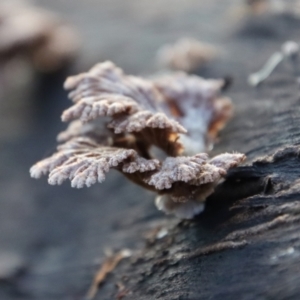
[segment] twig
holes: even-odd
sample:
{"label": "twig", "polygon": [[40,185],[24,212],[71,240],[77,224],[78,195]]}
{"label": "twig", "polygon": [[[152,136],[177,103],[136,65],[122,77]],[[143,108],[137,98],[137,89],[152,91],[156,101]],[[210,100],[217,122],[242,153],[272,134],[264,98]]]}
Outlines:
{"label": "twig", "polygon": [[250,75],[248,79],[248,83],[252,86],[257,86],[269,77],[279,64],[283,61],[284,57],[283,53],[279,52],[275,52],[269,59],[262,69],[257,72]]}
{"label": "twig", "polygon": [[125,286],[122,282],[119,282],[116,284],[118,288],[118,292],[116,296],[116,299],[119,300],[123,299],[126,296],[131,293]]}
{"label": "twig", "polygon": [[87,299],[89,299],[90,300],[94,298],[98,290],[98,288],[104,281],[108,275],[110,273],[114,270],[122,259],[126,258],[131,256],[131,251],[127,249],[124,249],[114,255],[108,256],[99,270],[96,274],[93,280],[93,282],[87,294]]}
{"label": "twig", "polygon": [[282,45],[280,53],[279,51],[274,53],[269,59],[263,67],[262,69],[255,73],[251,74],[248,78],[248,83],[252,86],[257,86],[269,77],[280,63],[286,58],[291,60],[293,61],[296,59],[299,52],[299,46],[296,42],[292,41],[287,41]]}

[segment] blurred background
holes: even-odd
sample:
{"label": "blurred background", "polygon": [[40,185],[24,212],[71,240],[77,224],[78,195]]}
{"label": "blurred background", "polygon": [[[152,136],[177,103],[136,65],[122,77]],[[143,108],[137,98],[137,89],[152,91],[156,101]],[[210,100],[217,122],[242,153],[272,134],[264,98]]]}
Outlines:
{"label": "blurred background", "polygon": [[[158,222],[164,222],[165,218],[154,206],[152,194],[128,182],[119,174],[112,172],[103,185],[96,185],[88,189],[73,190],[68,182],[61,186],[48,186],[46,178],[34,180],[29,177],[30,165],[55,151],[57,133],[67,126],[60,121],[61,111],[70,105],[67,94],[62,87],[66,76],[86,71],[99,61],[111,60],[129,74],[142,74],[147,75],[164,70],[165,66],[159,65],[156,52],[165,44],[171,44],[184,37],[194,38],[209,45],[217,50],[216,58],[203,67],[191,71],[206,77],[220,78],[226,76],[234,78],[232,93],[249,89],[246,76],[260,68],[269,57],[287,38],[287,32],[299,30],[297,1],[193,0],[50,0],[42,0],[25,3],[0,0],[0,299],[83,299],[99,264],[104,258],[104,249],[138,248],[144,245],[145,226],[140,225],[146,222],[148,230]],[[112,284],[104,287],[104,293],[97,299],[109,299],[115,288]],[[223,149],[231,150],[226,134],[225,129]],[[265,8],[266,2],[272,2],[272,8]],[[56,53],[57,59],[51,61],[52,53]],[[55,43],[45,45],[48,38]],[[30,27],[30,20],[36,23]]]}

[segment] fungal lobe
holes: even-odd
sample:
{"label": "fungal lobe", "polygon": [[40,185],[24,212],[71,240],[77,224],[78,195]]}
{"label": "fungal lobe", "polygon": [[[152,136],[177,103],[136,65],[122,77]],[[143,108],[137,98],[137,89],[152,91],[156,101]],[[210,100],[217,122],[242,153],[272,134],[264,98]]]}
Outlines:
{"label": "fungal lobe", "polygon": [[[49,172],[49,184],[60,184],[69,178],[73,187],[80,188],[104,181],[106,173],[111,169],[116,169],[134,182],[157,193],[156,206],[167,213],[173,213],[182,218],[189,218],[203,210],[203,204],[207,196],[213,192],[214,188],[224,177],[229,169],[242,163],[245,158],[244,154],[232,153],[225,153],[210,159],[206,153],[208,141],[213,141],[218,131],[225,125],[232,113],[232,105],[230,100],[219,95],[224,82],[223,80],[206,80],[202,78],[181,73],[155,78],[151,80],[127,75],[110,61],[95,65],[89,72],[70,77],[66,81],[64,86],[69,91],[69,98],[73,101],[73,105],[62,113],[62,121],[71,121],[68,128],[58,135],[58,141],[62,143],[53,155],[35,164],[30,171],[32,177],[38,178]],[[160,159],[153,157],[153,147],[160,148],[165,155]]]}

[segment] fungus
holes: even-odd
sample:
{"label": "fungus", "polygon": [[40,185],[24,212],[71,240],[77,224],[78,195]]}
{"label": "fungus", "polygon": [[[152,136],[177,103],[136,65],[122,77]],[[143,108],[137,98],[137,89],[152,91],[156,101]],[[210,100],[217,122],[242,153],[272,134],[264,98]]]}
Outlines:
{"label": "fungus", "polygon": [[207,80],[194,75],[188,75],[182,72],[160,77],[154,81],[155,85],[166,100],[172,115],[177,121],[187,129],[187,133],[181,136],[181,140],[184,144],[185,148],[187,154],[195,154],[208,149],[215,139],[219,131],[223,129],[228,120],[233,116],[233,106],[230,99],[219,95],[222,88],[225,84],[225,80]]}
{"label": "fungus", "polygon": [[286,1],[284,0],[245,0],[245,3],[250,10],[251,13],[255,15],[265,15],[269,14],[278,15],[284,15],[284,14],[293,16],[299,18],[300,12],[299,0]]}
{"label": "fungus", "polygon": [[32,6],[27,3],[8,1],[0,4],[0,62],[8,61],[15,57],[24,57],[28,59],[37,70],[45,72],[55,71],[61,68],[73,58],[77,52],[78,48],[78,37],[73,29],[62,21],[54,14],[48,11]]}
{"label": "fungus", "polygon": [[[70,91],[69,96],[74,104],[62,113],[62,121],[72,121],[66,131],[59,134],[58,140],[64,143],[57,147],[56,153],[34,165],[30,171],[32,177],[37,178],[49,173],[49,184],[60,184],[69,178],[73,187],[80,188],[104,181],[106,173],[111,169],[116,169],[134,182],[157,193],[156,205],[159,209],[182,218],[190,218],[203,210],[205,198],[213,192],[215,186],[221,182],[229,169],[238,165],[246,158],[243,154],[233,153],[225,153],[210,159],[205,152],[208,138],[212,139],[225,124],[232,112],[232,105],[229,99],[218,96],[224,80],[207,80],[181,73],[148,80],[133,76],[128,76],[111,62],[96,64],[89,72],[70,77],[66,81],[64,87]],[[165,152],[166,158],[159,160],[153,157],[152,150],[153,146]]]}
{"label": "fungus", "polygon": [[165,45],[158,50],[157,55],[157,60],[160,66],[169,68],[173,70],[180,71],[191,72],[196,70],[210,62],[216,57],[217,53],[216,49],[212,46],[208,44],[203,43],[195,39],[191,38],[182,38],[173,44],[169,44]]}
{"label": "fungus", "polygon": [[270,3],[269,5],[268,0],[247,0],[245,1],[248,6],[253,14],[260,14],[264,13],[268,10]]}

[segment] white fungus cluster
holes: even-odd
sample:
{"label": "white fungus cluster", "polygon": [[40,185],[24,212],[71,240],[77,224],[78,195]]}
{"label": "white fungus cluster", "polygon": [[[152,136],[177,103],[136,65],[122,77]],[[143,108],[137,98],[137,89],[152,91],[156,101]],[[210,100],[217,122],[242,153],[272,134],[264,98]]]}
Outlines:
{"label": "white fungus cluster", "polygon": [[[80,188],[104,181],[106,173],[112,168],[121,172],[134,182],[157,193],[156,205],[159,209],[176,215],[181,218],[191,218],[203,210],[205,200],[213,191],[215,187],[224,177],[229,169],[238,165],[246,158],[243,154],[222,154],[210,159],[205,151],[207,141],[212,140],[230,117],[232,113],[231,100],[218,96],[223,84],[223,80],[208,80],[180,73],[150,80],[124,74],[122,70],[109,61],[95,65],[89,72],[68,78],[65,83],[65,88],[71,90],[69,96],[74,104],[62,114],[62,121],[72,121],[66,131],[59,134],[58,139],[62,143],[55,154],[35,164],[30,171],[32,177],[38,178],[49,172],[49,184],[60,184],[69,178],[73,187]],[[163,159],[157,159],[151,155],[153,146],[161,149],[167,156]]]}

